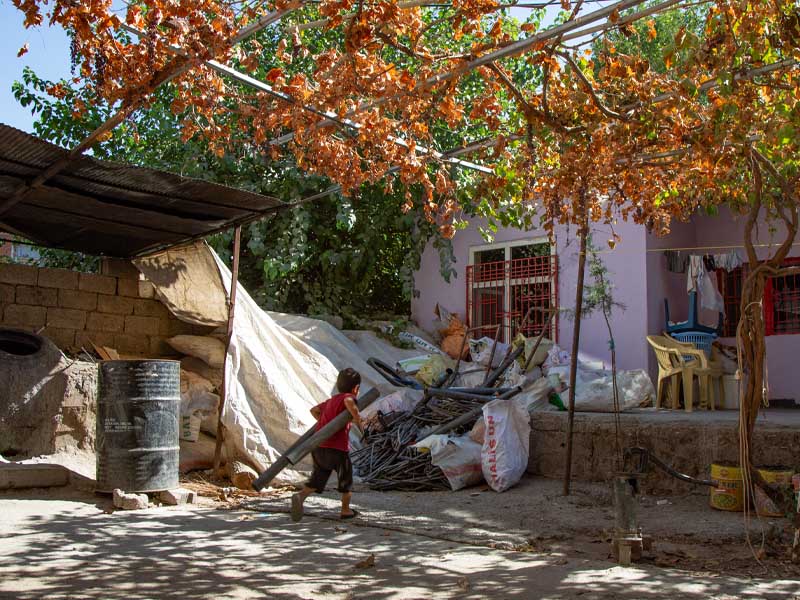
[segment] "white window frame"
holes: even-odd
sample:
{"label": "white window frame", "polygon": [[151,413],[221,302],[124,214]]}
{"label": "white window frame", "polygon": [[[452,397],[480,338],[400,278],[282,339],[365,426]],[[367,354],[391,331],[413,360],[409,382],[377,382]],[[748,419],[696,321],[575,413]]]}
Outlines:
{"label": "white window frame", "polygon": [[[551,244],[547,236],[539,237],[487,244],[470,246],[468,265],[474,268],[476,253],[488,250],[504,249],[504,262],[506,266],[502,281],[498,280],[476,282],[472,281],[470,291],[472,295],[475,289],[503,287],[503,321],[502,326],[505,331],[511,331],[511,324],[509,316],[511,306],[511,286],[527,283],[551,283],[551,306],[555,306],[557,294],[552,277],[539,277],[522,280],[511,280],[507,272],[508,266],[512,258],[512,248],[520,246],[547,244],[550,249],[550,256],[556,255],[555,246]],[[554,323],[550,322],[551,336],[554,329]],[[474,302],[474,296],[471,296],[471,302]]]}

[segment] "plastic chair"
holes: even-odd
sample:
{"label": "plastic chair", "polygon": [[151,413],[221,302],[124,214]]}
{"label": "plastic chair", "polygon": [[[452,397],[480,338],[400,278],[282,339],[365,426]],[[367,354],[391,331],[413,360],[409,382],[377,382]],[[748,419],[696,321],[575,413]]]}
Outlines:
{"label": "plastic chair", "polygon": [[694,377],[697,376],[700,394],[700,407],[714,410],[716,406],[713,385],[716,381],[719,392],[720,408],[724,408],[724,387],[722,381],[723,371],[717,362],[711,360],[705,350],[698,348],[691,342],[685,342],[666,336],[658,336],[661,343],[668,348],[678,353],[683,364],[683,384],[685,405],[687,411],[693,411],[693,389]]}
{"label": "plastic chair", "polygon": [[[656,409],[662,408],[662,399],[668,394],[671,400],[671,407],[675,409],[679,408],[679,386],[685,367],[682,355],[662,340],[663,336],[647,336],[646,338],[655,353],[659,369],[657,386],[656,403]],[[669,382],[669,389],[665,386]]]}

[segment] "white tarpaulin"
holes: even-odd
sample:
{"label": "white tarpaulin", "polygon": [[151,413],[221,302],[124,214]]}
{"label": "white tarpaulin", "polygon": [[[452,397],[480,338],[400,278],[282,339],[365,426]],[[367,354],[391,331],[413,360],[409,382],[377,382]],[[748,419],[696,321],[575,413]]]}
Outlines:
{"label": "white tarpaulin", "polygon": [[[226,432],[226,451],[248,460],[259,469],[265,469],[303,433],[314,424],[309,409],[333,394],[339,369],[350,366],[361,372],[365,386],[378,385],[386,392],[395,390],[365,363],[366,357],[356,343],[327,323],[313,319],[262,311],[240,283],[237,287],[234,330],[225,367],[226,383],[226,401],[222,417]],[[137,265],[157,287],[160,296],[171,300],[166,304],[178,318],[192,322],[203,322],[196,313],[205,309],[212,315],[227,314],[226,299],[231,283],[231,272],[205,242],[186,247],[170,250],[169,259],[136,261]],[[398,350],[376,338],[369,345],[382,345],[388,355],[396,352],[394,361],[419,352]],[[175,277],[175,264],[180,265],[181,277]]]}

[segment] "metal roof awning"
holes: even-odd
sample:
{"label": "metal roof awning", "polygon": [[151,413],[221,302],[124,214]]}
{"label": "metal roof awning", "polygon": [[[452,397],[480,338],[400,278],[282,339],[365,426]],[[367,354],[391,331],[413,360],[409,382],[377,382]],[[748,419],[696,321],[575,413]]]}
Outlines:
{"label": "metal roof awning", "polygon": [[128,258],[187,242],[258,218],[288,205],[278,199],[153,169],[102,161],[86,156],[76,158],[42,185],[32,188],[17,202],[8,204],[14,194],[48,167],[68,154],[67,150],[0,123],[0,208],[0,230],[20,236],[40,245],[111,257]]}

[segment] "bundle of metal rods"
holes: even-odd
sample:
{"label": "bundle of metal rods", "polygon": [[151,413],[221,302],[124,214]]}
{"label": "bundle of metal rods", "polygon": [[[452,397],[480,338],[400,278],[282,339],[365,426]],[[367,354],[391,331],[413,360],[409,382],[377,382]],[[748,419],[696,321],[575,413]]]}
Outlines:
{"label": "bundle of metal rods", "polygon": [[425,391],[424,397],[413,411],[401,414],[393,413],[373,421],[373,425],[367,427],[365,446],[351,453],[355,473],[374,490],[417,491],[450,489],[447,479],[439,468],[431,463],[431,455],[427,452],[421,452],[411,447],[416,442],[433,433],[463,432],[470,430],[481,415],[483,405],[498,397],[508,398],[519,392],[520,388],[430,388]]}

